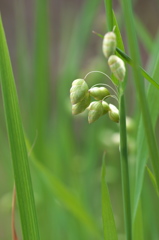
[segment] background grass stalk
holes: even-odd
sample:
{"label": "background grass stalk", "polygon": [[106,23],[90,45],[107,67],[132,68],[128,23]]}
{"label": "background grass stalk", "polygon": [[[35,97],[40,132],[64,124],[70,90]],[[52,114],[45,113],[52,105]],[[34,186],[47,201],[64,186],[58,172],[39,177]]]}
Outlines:
{"label": "background grass stalk", "polygon": [[[127,145],[126,126],[125,105],[125,101],[123,92],[122,87],[122,83],[119,89],[119,104],[120,124],[120,153],[121,167],[122,187],[123,202],[124,210],[124,218],[125,228],[127,240],[131,240],[132,238],[132,230],[131,211],[130,192],[129,173],[128,160],[127,149]],[[108,26],[108,31],[112,31],[113,27],[113,16],[112,5],[112,1],[108,0],[105,0],[106,14]],[[120,47],[121,48],[123,48],[122,43]]]}
{"label": "background grass stalk", "polygon": [[3,100],[5,112],[8,135],[11,151],[14,173],[16,189],[19,206],[23,236],[23,240],[40,240],[36,214],[34,198],[28,160],[28,156],[25,142],[20,112],[18,100],[11,63],[5,36],[1,18],[0,20],[0,69],[2,90]]}
{"label": "background grass stalk", "polygon": [[112,0],[104,0],[105,6],[106,15],[106,19],[108,31],[112,31],[113,29],[113,17],[112,4]]}
{"label": "background grass stalk", "polygon": [[36,1],[36,12],[35,27],[34,46],[35,50],[34,55],[34,70],[33,75],[35,84],[34,97],[33,113],[34,119],[34,128],[33,132],[37,131],[38,137],[35,146],[35,151],[38,156],[38,159],[42,161],[45,159],[45,142],[46,126],[48,125],[47,118],[48,120],[49,110],[50,82],[49,75],[50,77],[49,60],[50,33],[49,24],[49,0],[44,1],[40,1]]}
{"label": "background grass stalk", "polygon": [[158,188],[159,188],[159,170],[158,166],[159,162],[159,155],[155,137],[153,132],[152,123],[148,106],[148,104],[145,92],[144,82],[138,66],[139,66],[141,61],[140,58],[139,49],[138,45],[137,40],[134,23],[132,8],[132,5],[130,0],[122,0],[122,6],[124,14],[125,21],[127,34],[128,38],[128,44],[131,56],[134,61],[133,73],[136,86],[136,89],[140,105],[142,116],[143,123],[147,141],[149,150],[150,157],[152,161],[153,168],[155,175]]}

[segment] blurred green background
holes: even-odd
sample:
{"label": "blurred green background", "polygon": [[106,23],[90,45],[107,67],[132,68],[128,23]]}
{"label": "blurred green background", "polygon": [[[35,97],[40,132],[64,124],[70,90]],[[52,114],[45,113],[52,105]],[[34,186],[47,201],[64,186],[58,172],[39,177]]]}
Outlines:
{"label": "blurred green background", "polygon": [[[120,240],[124,240],[123,214],[119,154],[119,130],[118,124],[111,122],[108,117],[104,116],[90,126],[87,121],[87,113],[72,117],[69,96],[69,90],[74,79],[83,78],[90,71],[98,70],[109,74],[107,64],[102,52],[102,39],[92,33],[92,29],[104,35],[106,31],[105,12],[103,1],[95,0],[67,0],[33,0],[0,0],[0,9],[11,57],[16,83],[24,128],[37,160],[47,167],[60,182],[84,207],[95,223],[98,230],[102,232],[101,197],[101,188],[100,184],[101,174],[102,155],[106,150],[107,178],[115,218]],[[66,204],[66,194],[59,196],[56,191],[51,189],[46,179],[33,164],[30,156],[30,165],[34,189],[41,239],[74,240],[97,239],[93,231],[79,218],[80,214],[73,211]],[[5,240],[11,239],[11,205],[14,180],[13,176],[12,165],[3,109],[2,97],[0,96],[0,203],[0,239]],[[149,42],[144,42],[139,26],[137,29],[142,55],[143,66],[148,69],[150,60],[149,54],[153,45],[153,40],[157,35],[159,5],[157,1],[139,0],[134,2],[134,8],[136,16],[145,29],[149,36]],[[127,116],[133,118],[138,124],[138,107],[132,78],[130,73],[126,93],[126,102]],[[132,191],[134,186],[136,139],[135,122],[133,128],[128,130],[128,141]],[[114,1],[113,4],[125,45],[126,45],[124,26],[124,21],[118,1]],[[88,76],[87,81],[89,87],[100,82],[110,84],[104,75],[97,73]],[[21,230],[18,212],[18,207],[16,207],[16,226],[19,238],[21,240]],[[146,239],[151,239],[151,231],[146,219],[144,223],[147,228]],[[68,198],[68,202],[78,208],[72,198]],[[145,194],[152,192],[149,188],[150,182],[148,182],[148,186],[145,190]],[[145,206],[152,200],[147,198]],[[154,195],[154,202],[157,200]]]}

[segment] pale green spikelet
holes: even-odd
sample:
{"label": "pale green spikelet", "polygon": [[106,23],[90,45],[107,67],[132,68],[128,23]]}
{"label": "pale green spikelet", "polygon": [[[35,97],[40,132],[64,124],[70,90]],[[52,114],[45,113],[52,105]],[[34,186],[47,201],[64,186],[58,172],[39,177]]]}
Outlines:
{"label": "pale green spikelet", "polygon": [[126,71],[125,66],[125,65],[122,59],[121,59],[117,56],[115,55],[113,55],[109,57],[108,62],[109,68],[110,66],[111,71],[114,75],[119,81],[123,81],[125,76]]}
{"label": "pale green spikelet", "polygon": [[103,111],[103,115],[107,113],[108,113],[109,109],[110,111],[109,105],[106,101],[102,101]]}
{"label": "pale green spikelet", "polygon": [[91,94],[87,93],[84,98],[84,99],[77,103],[73,105],[72,106],[72,114],[75,115],[76,115],[85,111],[85,110],[90,104],[90,100],[91,102],[90,97],[90,95]]}
{"label": "pale green spikelet", "polygon": [[95,101],[93,102],[92,102],[88,108],[89,112],[88,113],[88,122],[91,123],[95,122],[97,119],[103,115],[103,109],[102,102],[100,101]]}
{"label": "pale green spikelet", "polygon": [[97,100],[101,100],[105,97],[109,95],[110,95],[110,93],[108,89],[104,87],[94,87],[90,89],[89,88],[90,95]]}
{"label": "pale green spikelet", "polygon": [[119,111],[113,104],[109,104],[109,107],[110,109],[108,113],[109,113],[109,116],[111,120],[118,123],[119,121]]}
{"label": "pale green spikelet", "polygon": [[75,104],[81,101],[86,95],[88,91],[88,86],[86,82],[82,79],[76,79],[78,80],[74,80],[72,83],[72,86],[70,90],[70,99],[72,104]]}
{"label": "pale green spikelet", "polygon": [[103,52],[105,57],[108,58],[115,53],[117,43],[116,42],[116,36],[114,32],[109,32],[105,34],[103,41]]}

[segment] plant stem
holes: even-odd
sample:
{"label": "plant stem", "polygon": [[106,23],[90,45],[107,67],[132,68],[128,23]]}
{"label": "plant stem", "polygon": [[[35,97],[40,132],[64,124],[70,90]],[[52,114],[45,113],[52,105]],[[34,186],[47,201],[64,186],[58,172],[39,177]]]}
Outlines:
{"label": "plant stem", "polygon": [[127,240],[131,240],[132,238],[132,228],[131,211],[130,192],[129,173],[128,161],[127,146],[126,124],[125,107],[125,102],[124,95],[121,95],[119,98],[119,105],[120,123],[120,155],[121,167],[122,185],[123,196],[124,214],[125,225]]}
{"label": "plant stem", "polygon": [[[120,124],[120,152],[121,168],[122,188],[123,200],[124,212],[124,216],[125,228],[127,240],[132,240],[132,236],[131,211],[130,194],[129,175],[128,161],[127,150],[127,145],[126,126],[125,106],[125,101],[123,92],[122,88],[122,84],[120,84],[119,91],[119,104]],[[110,0],[104,0],[106,9],[106,17],[109,31],[112,31],[113,27],[113,20],[112,1]],[[123,51],[123,45],[119,46]]]}

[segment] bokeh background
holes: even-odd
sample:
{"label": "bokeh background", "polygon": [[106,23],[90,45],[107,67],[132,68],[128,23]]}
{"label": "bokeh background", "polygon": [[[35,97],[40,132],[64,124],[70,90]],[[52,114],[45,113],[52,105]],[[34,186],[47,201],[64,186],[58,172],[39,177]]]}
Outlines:
{"label": "bokeh background", "polygon": [[[103,1],[95,0],[33,0],[0,0],[0,10],[5,30],[15,78],[24,128],[37,159],[48,168],[79,200],[97,223],[99,229],[102,229],[101,204],[101,191],[100,187],[102,156],[106,150],[107,179],[120,240],[124,240],[123,212],[122,203],[119,151],[119,129],[118,124],[112,122],[106,115],[90,126],[87,121],[87,113],[72,117],[69,96],[69,90],[74,79],[83,78],[88,72],[97,70],[109,74],[109,70],[105,59],[102,53],[102,39],[92,33],[92,30],[104,35],[106,31],[105,9]],[[30,157],[30,164],[34,188],[41,239],[72,240],[97,239],[72,212],[68,210],[56,195],[50,189],[44,178],[33,166]],[[0,94],[0,227],[0,240],[11,240],[11,205],[14,180],[9,145],[7,135],[2,99]],[[149,34],[151,44],[142,44],[142,35],[136,26],[136,30],[139,38],[143,66],[148,69],[150,47],[158,33],[158,18],[159,6],[158,1],[136,0],[134,4],[135,15],[138,22],[137,26],[141,24]],[[131,174],[131,183],[133,190],[136,142],[136,133],[135,122],[138,118],[138,108],[133,81],[130,73],[126,93],[126,108],[129,119],[128,140]],[[119,1],[113,1],[114,8],[118,21],[125,45],[126,46],[124,23]],[[87,79],[89,87],[97,83],[103,83],[111,84],[103,74],[95,73],[89,75]],[[19,215],[17,205],[16,210],[16,226],[19,238],[22,239]],[[147,227],[147,239],[151,239],[150,227]],[[149,225],[145,221],[145,226]]]}

